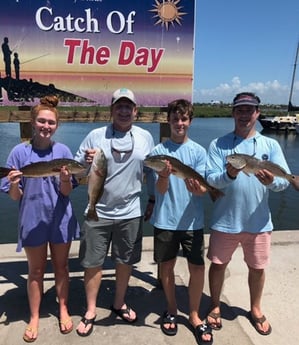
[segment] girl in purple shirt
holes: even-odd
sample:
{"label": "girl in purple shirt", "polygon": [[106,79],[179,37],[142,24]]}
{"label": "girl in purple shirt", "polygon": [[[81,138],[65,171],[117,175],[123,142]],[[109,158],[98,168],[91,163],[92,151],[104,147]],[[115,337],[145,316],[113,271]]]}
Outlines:
{"label": "girl in purple shirt", "polygon": [[34,135],[31,141],[16,145],[11,152],[7,160],[7,167],[14,168],[1,183],[1,190],[7,193],[14,200],[19,201],[19,226],[17,251],[24,247],[28,261],[29,272],[27,286],[30,310],[30,321],[25,330],[23,338],[27,343],[37,340],[39,320],[39,311],[43,290],[43,279],[47,261],[47,249],[49,245],[55,277],[55,283],[59,304],[59,325],[61,333],[66,334],[72,331],[73,323],[68,312],[67,306],[69,285],[68,258],[72,239],[79,238],[79,225],[73,211],[69,196],[76,183],[72,176],[66,167],[62,167],[59,176],[55,177],[27,178],[23,177],[19,169],[25,165],[41,161],[47,161],[58,158],[74,158],[69,148],[63,144],[55,142],[51,139],[58,127],[58,113],[56,108],[58,101],[57,96],[46,96],[40,100],[40,104],[32,108],[31,115],[31,121]]}

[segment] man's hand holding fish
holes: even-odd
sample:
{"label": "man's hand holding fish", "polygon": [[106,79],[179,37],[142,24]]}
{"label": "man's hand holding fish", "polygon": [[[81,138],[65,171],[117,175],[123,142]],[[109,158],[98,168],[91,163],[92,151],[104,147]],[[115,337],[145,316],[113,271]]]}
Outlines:
{"label": "man's hand holding fish", "polygon": [[85,159],[86,163],[91,164],[93,160],[94,154],[95,156],[96,150],[94,149],[86,149],[85,154]]}
{"label": "man's hand holding fish", "polygon": [[270,185],[274,180],[274,175],[269,171],[265,169],[261,169],[263,170],[259,170],[255,175],[258,179],[263,185]]}
{"label": "man's hand holding fish", "polygon": [[[263,185],[270,185],[272,182],[273,184],[274,176],[270,171],[269,171],[265,169],[261,169],[254,174]],[[228,163],[226,167],[228,176],[232,179],[236,179],[238,175],[242,170],[243,169],[238,169],[233,166],[232,164]]]}

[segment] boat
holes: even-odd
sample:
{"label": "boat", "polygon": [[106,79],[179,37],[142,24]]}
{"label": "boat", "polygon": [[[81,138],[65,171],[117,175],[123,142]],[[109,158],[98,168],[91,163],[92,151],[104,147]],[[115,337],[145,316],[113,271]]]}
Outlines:
{"label": "boat", "polygon": [[[292,131],[296,130],[296,126],[299,122],[299,115],[298,113],[298,118],[296,115],[276,116],[271,116],[265,117],[267,116],[260,115],[259,120],[264,130],[270,130]],[[299,131],[299,126],[298,129]]]}
{"label": "boat", "polygon": [[[299,40],[297,44],[297,49],[296,53],[294,66],[290,91],[289,98],[287,113],[286,115],[274,116],[268,116],[260,115],[259,120],[264,130],[274,130],[278,131],[278,130],[287,132],[290,131],[295,131],[299,133],[299,106],[294,106],[292,103],[292,99],[294,83],[295,79],[299,48]],[[298,111],[298,113],[293,113]]]}

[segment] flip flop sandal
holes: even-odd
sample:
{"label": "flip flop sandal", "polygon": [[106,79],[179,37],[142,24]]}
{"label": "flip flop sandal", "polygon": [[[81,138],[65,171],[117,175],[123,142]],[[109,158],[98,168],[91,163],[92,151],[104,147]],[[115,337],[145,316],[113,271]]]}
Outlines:
{"label": "flip flop sandal", "polygon": [[130,313],[132,309],[128,305],[127,308],[121,309],[116,309],[113,305],[110,307],[113,312],[123,320],[129,323],[133,323],[137,321],[137,315],[135,319],[131,319],[125,316],[126,315],[128,315],[130,318]]}
{"label": "flip flop sandal", "polygon": [[[165,311],[163,315],[161,325],[161,329],[163,333],[169,336],[173,336],[177,334],[177,331],[178,329],[176,316],[171,314],[166,311]],[[170,325],[173,324],[176,326],[167,328],[165,326],[166,324]]]}
{"label": "flip flop sandal", "polygon": [[77,330],[76,331],[78,335],[82,337],[86,337],[90,335],[92,333],[93,329],[93,327],[96,316],[94,318],[90,319],[88,319],[84,317],[82,317],[81,322],[85,325],[85,329],[88,325],[91,325],[90,329],[85,333],[81,332]]}
{"label": "flip flop sandal", "polygon": [[37,337],[33,338],[34,337],[29,337],[26,333],[26,332],[30,332],[32,336],[33,334],[38,332],[38,329],[28,326],[27,326],[23,335],[23,340],[28,343],[32,343],[32,342],[36,341]]}
{"label": "flip flop sandal", "polygon": [[255,317],[250,313],[249,314],[249,318],[251,323],[257,332],[262,335],[268,335],[272,332],[272,328],[270,324],[267,331],[264,331],[258,327],[259,324],[262,328],[262,324],[266,321],[266,318],[263,314],[263,316],[259,318]]}
{"label": "flip flop sandal", "polygon": [[[218,313],[214,312],[210,312],[207,317],[206,320],[206,324],[211,327],[212,330],[217,330],[215,331],[222,329],[222,324],[221,320],[218,322],[217,323],[217,319],[221,319],[221,313],[219,311]],[[208,318],[216,320],[214,321],[216,322],[210,322],[209,323]]]}
{"label": "flip flop sandal", "polygon": [[[59,328],[61,333],[65,335],[66,334],[70,334],[68,333],[72,332],[73,328],[73,323],[71,318],[70,318],[63,320],[59,320]],[[68,325],[71,324],[71,327],[67,328],[67,324]],[[64,329],[62,329],[62,326],[64,326]]]}

